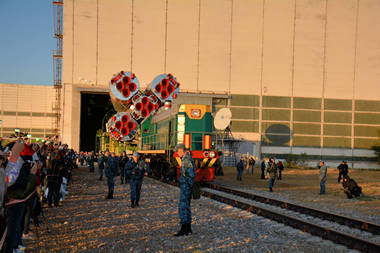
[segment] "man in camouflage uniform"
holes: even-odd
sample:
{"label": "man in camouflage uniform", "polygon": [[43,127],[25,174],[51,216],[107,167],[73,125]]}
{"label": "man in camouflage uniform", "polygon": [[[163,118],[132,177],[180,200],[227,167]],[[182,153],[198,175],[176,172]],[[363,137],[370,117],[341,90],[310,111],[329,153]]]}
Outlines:
{"label": "man in camouflage uniform", "polygon": [[134,152],[132,158],[127,163],[124,170],[129,177],[130,186],[130,190],[131,206],[133,208],[140,205],[139,204],[140,196],[143,179],[143,177],[148,175],[147,173],[148,167],[144,160],[140,159],[139,160],[140,156],[138,152]]}
{"label": "man in camouflage uniform", "polygon": [[276,164],[274,158],[270,158],[269,161],[268,166],[266,168],[266,177],[267,179],[269,174],[269,191],[272,192],[273,192],[273,190],[274,184],[278,174],[278,169]]}
{"label": "man in camouflage uniform", "polygon": [[99,174],[100,176],[98,180],[101,181],[102,181],[103,175],[104,166],[106,159],[106,158],[102,151],[101,150],[100,155],[98,159],[98,166]]}
{"label": "man in camouflage uniform", "polygon": [[95,158],[93,150],[92,152],[90,152],[88,157],[87,158],[87,163],[89,166],[90,172],[94,172],[94,164]]}
{"label": "man in camouflage uniform", "polygon": [[113,155],[115,154],[109,155],[109,152],[106,152],[106,155],[107,159],[105,162],[105,174],[107,178],[108,192],[108,196],[107,194],[106,199],[113,199],[114,187],[114,178],[115,174],[118,169],[119,164],[118,163],[118,159]]}
{"label": "man in camouflage uniform", "polygon": [[191,208],[190,204],[192,195],[192,188],[196,174],[194,162],[189,151],[185,151],[185,144],[178,144],[176,147],[176,151],[178,155],[181,159],[181,163],[179,183],[180,187],[180,195],[178,211],[179,213],[181,228],[179,232],[174,235],[179,236],[187,235],[192,233],[191,224],[192,220],[191,213]]}

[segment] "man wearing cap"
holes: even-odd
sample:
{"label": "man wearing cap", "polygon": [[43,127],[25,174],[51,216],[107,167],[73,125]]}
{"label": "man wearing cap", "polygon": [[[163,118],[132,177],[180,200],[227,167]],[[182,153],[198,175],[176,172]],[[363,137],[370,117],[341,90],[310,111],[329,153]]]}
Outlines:
{"label": "man wearing cap", "polygon": [[126,163],[124,172],[125,171],[131,180],[129,180],[130,184],[130,193],[131,207],[133,208],[140,205],[139,204],[140,196],[143,179],[144,175],[147,176],[147,169],[148,169],[147,165],[144,160],[140,159],[140,155],[136,150],[133,154],[132,159],[131,159]]}
{"label": "man wearing cap", "polygon": [[190,204],[192,195],[192,188],[196,174],[194,162],[191,156],[190,152],[185,150],[185,145],[181,143],[176,146],[175,150],[177,154],[181,159],[181,163],[179,183],[180,187],[180,196],[178,210],[180,221],[181,227],[180,231],[173,236],[182,236],[187,235],[192,233],[191,224],[192,220],[191,213],[191,208]]}
{"label": "man wearing cap", "polygon": [[98,166],[99,176],[100,176],[98,180],[102,182],[103,176],[104,165],[107,159],[109,154],[108,155],[108,151],[106,151],[106,157],[105,155],[102,150],[100,153],[100,156],[98,160]]}

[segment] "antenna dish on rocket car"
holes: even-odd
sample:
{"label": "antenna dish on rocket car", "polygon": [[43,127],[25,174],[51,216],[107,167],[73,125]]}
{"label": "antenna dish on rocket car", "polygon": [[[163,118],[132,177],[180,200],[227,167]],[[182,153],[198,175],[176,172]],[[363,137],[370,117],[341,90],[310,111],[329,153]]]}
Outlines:
{"label": "antenna dish on rocket car", "polygon": [[216,114],[214,118],[214,125],[217,130],[223,130],[227,128],[231,122],[232,114],[229,108],[221,108]]}

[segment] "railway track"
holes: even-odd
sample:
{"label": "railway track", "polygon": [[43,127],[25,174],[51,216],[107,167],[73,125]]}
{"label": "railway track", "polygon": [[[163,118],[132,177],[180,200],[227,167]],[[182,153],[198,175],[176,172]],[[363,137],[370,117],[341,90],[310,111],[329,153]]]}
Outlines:
{"label": "railway track", "polygon": [[[317,236],[362,252],[380,252],[380,240],[374,240],[372,239],[380,236],[380,226],[369,222],[344,216],[338,215],[333,213],[278,200],[247,192],[212,183],[202,183],[201,194],[203,196],[226,204],[267,218],[311,234]],[[368,239],[359,234],[364,233]],[[178,184],[170,183],[171,185],[178,186]]]}
{"label": "railway track", "polygon": [[375,235],[380,235],[380,226],[366,221],[345,216],[336,214],[329,212],[320,210],[287,202],[275,199],[270,198],[257,194],[250,193],[243,191],[226,187],[222,185],[211,183],[203,183],[202,186],[208,188],[227,193],[259,202],[279,207],[315,217],[325,220],[331,221],[343,225],[371,233]]}

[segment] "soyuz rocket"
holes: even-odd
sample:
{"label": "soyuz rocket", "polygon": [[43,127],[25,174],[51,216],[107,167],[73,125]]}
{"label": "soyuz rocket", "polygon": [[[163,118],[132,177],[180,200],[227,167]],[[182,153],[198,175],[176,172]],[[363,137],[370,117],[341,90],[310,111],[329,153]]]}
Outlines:
{"label": "soyuz rocket", "polygon": [[154,114],[161,108],[169,109],[173,100],[177,98],[180,85],[174,76],[170,74],[161,74],[154,78],[154,79],[143,92],[140,89],[140,84],[138,79],[134,73],[121,71],[114,75],[110,81],[110,97],[115,109],[118,108],[118,113],[112,116],[107,125],[108,125],[107,132],[114,138],[119,141],[130,141],[134,138],[140,126],[149,116]]}

